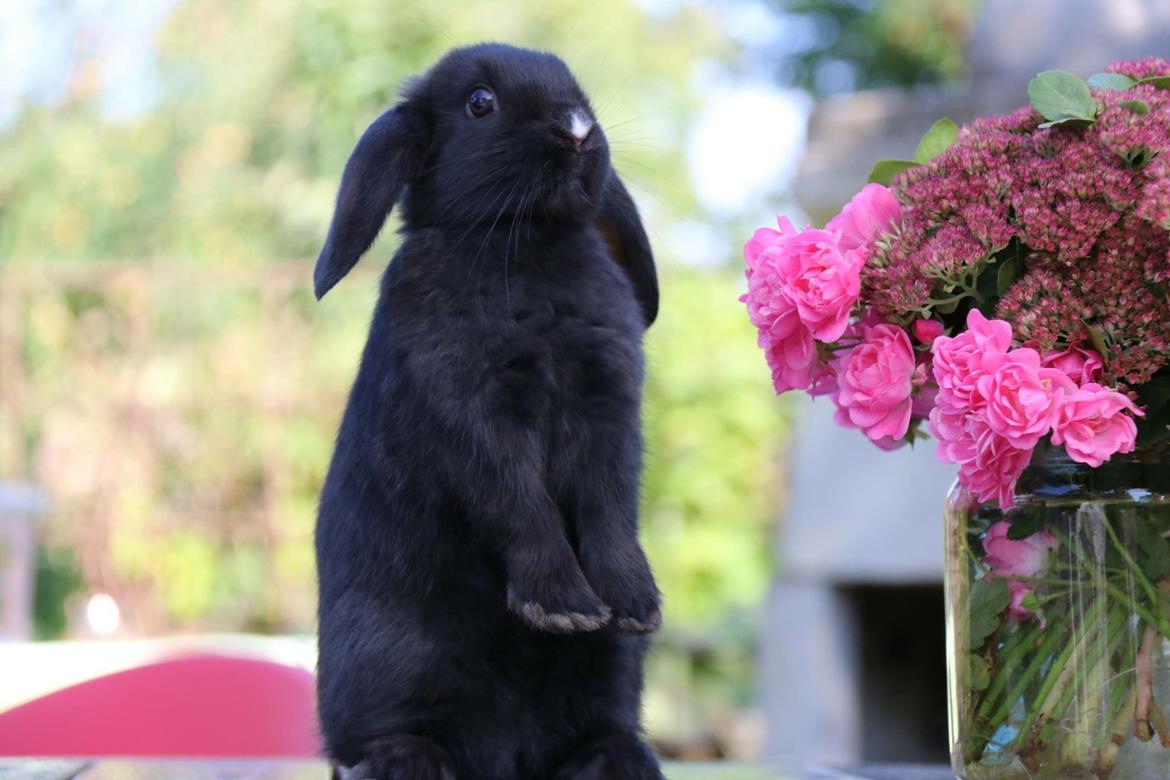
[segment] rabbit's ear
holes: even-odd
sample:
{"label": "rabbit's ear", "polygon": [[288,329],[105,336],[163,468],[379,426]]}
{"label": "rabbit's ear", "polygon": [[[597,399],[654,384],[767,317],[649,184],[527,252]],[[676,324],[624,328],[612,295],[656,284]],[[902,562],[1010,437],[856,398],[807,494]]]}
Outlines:
{"label": "rabbit's ear", "polygon": [[382,114],[362,135],[346,164],[337,197],[335,211],[325,244],[318,258],[314,273],[314,290],[318,300],[331,289],[356,263],[360,257],[372,244],[408,182],[422,167],[428,145],[427,131],[416,109],[405,102]]}
{"label": "rabbit's ear", "polygon": [[656,270],[650,245],[635,204],[616,172],[612,172],[603,192],[601,205],[596,218],[596,224],[607,243],[614,261],[622,267],[633,284],[647,328],[656,320],[659,303],[659,295]]}

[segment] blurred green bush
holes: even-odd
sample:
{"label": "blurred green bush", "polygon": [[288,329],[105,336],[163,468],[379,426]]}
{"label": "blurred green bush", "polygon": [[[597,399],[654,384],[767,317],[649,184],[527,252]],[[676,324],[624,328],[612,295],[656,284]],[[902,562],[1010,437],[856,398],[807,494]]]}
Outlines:
{"label": "blurred green bush", "polygon": [[[157,36],[161,98],[146,114],[118,123],[103,118],[100,99],[107,83],[100,60],[78,62],[62,105],[30,105],[0,135],[0,475],[38,481],[53,499],[38,578],[37,629],[44,638],[69,633],[70,591],[109,593],[121,607],[127,632],[212,631],[312,632],[315,594],[311,538],[317,497],[372,308],[378,275],[396,240],[389,229],[357,270],[320,305],[310,295],[311,261],[324,234],[341,168],[358,134],[394,98],[401,83],[454,45],[495,38],[557,51],[574,67],[608,128],[616,164],[630,183],[656,239],[679,220],[701,218],[681,162],[688,121],[700,103],[691,86],[697,67],[733,52],[713,12],[686,6],[652,16],[629,0],[513,2],[264,0],[194,0],[179,3]],[[753,698],[755,616],[770,574],[771,525],[780,501],[779,451],[786,427],[737,298],[743,282],[731,248],[707,270],[676,267],[660,244],[663,314],[649,334],[644,539],[666,598],[667,628],[650,675],[649,720],[656,732],[685,740],[726,730],[719,723]]]}

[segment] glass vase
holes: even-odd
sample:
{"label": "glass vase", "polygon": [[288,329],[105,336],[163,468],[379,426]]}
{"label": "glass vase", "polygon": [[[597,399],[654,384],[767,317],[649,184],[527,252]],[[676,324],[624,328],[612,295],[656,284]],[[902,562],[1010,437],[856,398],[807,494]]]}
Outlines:
{"label": "glass vase", "polygon": [[1165,447],[1118,456],[1096,469],[1070,460],[1061,448],[1039,448],[1018,484],[1014,506],[1004,509],[995,502],[979,502],[957,484],[948,495],[946,572],[950,733],[953,771],[964,780],[1168,780],[1170,774],[1170,468]]}

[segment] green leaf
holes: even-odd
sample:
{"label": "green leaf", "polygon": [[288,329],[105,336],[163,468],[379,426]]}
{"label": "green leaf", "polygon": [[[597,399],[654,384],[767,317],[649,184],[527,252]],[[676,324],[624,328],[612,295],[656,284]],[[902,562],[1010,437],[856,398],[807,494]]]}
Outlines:
{"label": "green leaf", "polygon": [[869,176],[868,182],[882,184],[886,186],[890,186],[895,176],[910,168],[915,167],[918,163],[914,161],[902,160],[889,160],[881,160],[876,163]]}
{"label": "green leaf", "polygon": [[920,141],[913,157],[915,163],[924,164],[945,152],[957,140],[958,126],[948,118],[944,117],[938,120],[929,128]]}
{"label": "green leaf", "polygon": [[1093,121],[1097,112],[1097,106],[1086,83],[1074,74],[1058,70],[1050,70],[1041,73],[1031,80],[1027,89],[1029,99],[1038,112],[1046,119],[1056,123],[1061,123],[1074,119]]}
{"label": "green leaf", "polygon": [[1121,155],[1128,165],[1137,168],[1144,166],[1151,158],[1150,150],[1143,147],[1135,147],[1126,151]]}
{"label": "green leaf", "polygon": [[967,656],[967,680],[970,689],[974,691],[984,691],[990,684],[990,668],[986,659],[979,655],[975,654],[971,654]]}
{"label": "green leaf", "polygon": [[1093,120],[1080,117],[1068,116],[1064,116],[1057,119],[1039,124],[1038,129],[1046,129],[1055,126],[1062,125],[1066,125],[1072,128],[1081,128],[1090,126],[1093,122]]}
{"label": "green leaf", "polygon": [[1141,79],[1137,84],[1148,84],[1160,89],[1170,89],[1170,76],[1155,76]]}
{"label": "green leaf", "polygon": [[1046,616],[1037,596],[1034,591],[1028,591],[1020,601],[1020,607],[1036,616],[1041,623],[1046,623]]}
{"label": "green leaf", "polygon": [[1150,416],[1138,422],[1138,435],[1135,442],[1138,447],[1150,447],[1170,437],[1170,407],[1166,407],[1158,413]]}
{"label": "green leaf", "polygon": [[1091,76],[1087,82],[1088,86],[1100,89],[1119,90],[1127,89],[1138,83],[1133,79],[1123,74],[1117,73],[1098,73]]}
{"label": "green leaf", "polygon": [[1109,350],[1105,340],[1103,332],[1097,326],[1086,323],[1086,328],[1091,346],[1098,352],[1106,366],[1109,364]]}
{"label": "green leaf", "polygon": [[1122,101],[1121,106],[1128,109],[1134,113],[1140,115],[1145,115],[1149,113],[1149,108],[1148,104],[1140,100]]}
{"label": "green leaf", "polygon": [[1002,614],[1010,602],[1011,594],[1007,583],[1001,579],[984,579],[976,582],[971,588],[969,606],[969,625],[968,650],[975,650],[981,647],[989,636],[998,628],[1002,619]]}
{"label": "green leaf", "polygon": [[1016,541],[1025,539],[1042,530],[1044,526],[1045,516],[1043,510],[1036,506],[1022,505],[1011,510],[1005,518],[1010,524],[1007,533],[1007,538]]}
{"label": "green leaf", "polygon": [[1161,371],[1146,383],[1137,388],[1137,402],[1145,412],[1145,417],[1137,419],[1139,433],[1137,441],[1138,446],[1148,446],[1170,436],[1170,374]]}
{"label": "green leaf", "polygon": [[1018,276],[1018,260],[1014,256],[1003,261],[999,266],[996,277],[996,286],[997,296],[1002,297]]}

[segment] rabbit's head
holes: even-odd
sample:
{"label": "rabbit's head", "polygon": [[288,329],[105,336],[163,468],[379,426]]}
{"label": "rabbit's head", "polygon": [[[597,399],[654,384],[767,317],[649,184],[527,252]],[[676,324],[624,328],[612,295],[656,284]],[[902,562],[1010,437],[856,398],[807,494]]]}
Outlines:
{"label": "rabbit's head", "polygon": [[403,101],[377,119],[361,137],[345,168],[330,232],[314,273],[317,297],[328,291],[372,244],[394,204],[401,196],[407,230],[423,227],[459,229],[474,224],[506,223],[517,217],[563,223],[595,221],[600,213],[611,213],[614,224],[624,219],[637,223],[623,232],[644,236],[633,203],[611,169],[608,143],[587,99],[566,65],[556,56],[500,44],[483,44],[454,50],[407,87]]}
{"label": "rabbit's head", "polygon": [[446,225],[507,218],[522,210],[532,209],[548,220],[582,220],[596,203],[610,166],[608,144],[588,101],[565,64],[554,55],[497,44],[485,44],[451,52],[411,89],[407,102],[422,106],[431,128],[430,148],[424,167],[413,179],[404,206],[405,218],[411,225]]}

